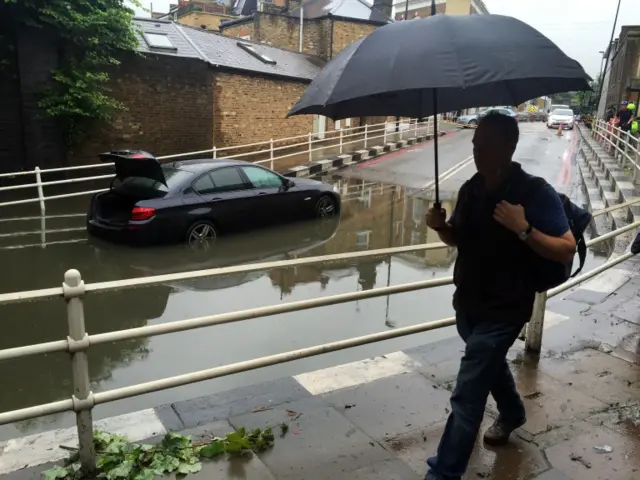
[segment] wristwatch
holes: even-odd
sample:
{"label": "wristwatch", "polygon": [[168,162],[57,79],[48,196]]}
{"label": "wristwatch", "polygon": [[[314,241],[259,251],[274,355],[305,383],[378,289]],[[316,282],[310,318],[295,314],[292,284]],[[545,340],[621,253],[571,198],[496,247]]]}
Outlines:
{"label": "wristwatch", "polygon": [[533,228],[530,224],[526,229],[518,234],[518,238],[523,241],[526,241],[531,233],[533,229]]}

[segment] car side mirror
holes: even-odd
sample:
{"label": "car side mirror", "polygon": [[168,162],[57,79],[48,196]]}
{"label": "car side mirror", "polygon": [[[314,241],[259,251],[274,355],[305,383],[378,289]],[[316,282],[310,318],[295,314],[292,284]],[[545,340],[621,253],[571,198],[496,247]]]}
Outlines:
{"label": "car side mirror", "polygon": [[287,179],[285,181],[285,186],[287,189],[291,188],[295,186],[295,182],[293,180]]}

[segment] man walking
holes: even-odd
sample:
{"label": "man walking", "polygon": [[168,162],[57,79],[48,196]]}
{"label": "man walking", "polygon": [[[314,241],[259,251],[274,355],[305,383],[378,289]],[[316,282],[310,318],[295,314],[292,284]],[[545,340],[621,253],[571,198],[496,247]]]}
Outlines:
{"label": "man walking", "polygon": [[541,257],[564,264],[570,263],[577,248],[557,192],[546,181],[532,191],[527,187],[530,176],[512,159],[519,137],[518,123],[511,116],[490,113],[481,120],[473,139],[473,153],[478,173],[461,187],[456,208],[447,222],[445,210],[430,209],[427,215],[427,225],[436,231],[443,242],[459,249],[454,271],[455,292],[453,301],[458,332],[466,344],[451,402],[452,408],[436,455],[428,459],[429,470],[424,480],[459,480],[465,473],[483,417],[489,393],[496,399],[499,417],[484,435],[485,443],[492,445],[505,445],[513,431],[525,423],[525,410],[505,357],[532,313],[535,291],[532,279],[532,265]]}

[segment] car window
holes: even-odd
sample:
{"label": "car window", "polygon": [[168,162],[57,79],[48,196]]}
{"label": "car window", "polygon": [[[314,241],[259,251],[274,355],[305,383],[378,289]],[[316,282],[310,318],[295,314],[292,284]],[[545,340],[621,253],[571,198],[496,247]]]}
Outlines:
{"label": "car window", "polygon": [[273,173],[258,167],[243,167],[243,171],[247,176],[252,185],[256,188],[279,188],[282,186],[282,182],[281,178]]}
{"label": "car window", "polygon": [[238,190],[246,188],[246,186],[237,168],[233,167],[227,167],[212,171],[210,174],[214,184],[214,192],[221,192]]}
{"label": "car window", "polygon": [[573,116],[573,112],[572,110],[562,109],[556,109],[553,113],[554,115],[559,116]]}
{"label": "car window", "polygon": [[209,174],[205,174],[197,179],[192,185],[193,189],[199,194],[204,195],[213,193],[215,190],[215,186]]}

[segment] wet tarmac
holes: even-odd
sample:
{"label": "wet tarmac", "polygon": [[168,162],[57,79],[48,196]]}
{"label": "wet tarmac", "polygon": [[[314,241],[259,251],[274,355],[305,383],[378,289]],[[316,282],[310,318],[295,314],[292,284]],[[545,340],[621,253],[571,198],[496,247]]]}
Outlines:
{"label": "wet tarmac", "polygon": [[[424,188],[433,178],[432,146],[430,142],[341,171],[325,180],[335,182],[342,193],[344,205],[340,220],[332,224],[298,224],[221,240],[213,253],[203,255],[178,246],[149,249],[132,249],[87,239],[83,228],[86,198],[52,202],[47,215],[77,215],[47,219],[43,249],[39,221],[0,222],[0,258],[6,270],[0,281],[0,292],[49,287],[60,283],[65,269],[78,268],[86,283],[255,262],[435,242],[438,238],[424,226],[424,214],[434,199],[432,191]],[[290,350],[450,316],[452,287],[332,306],[190,332],[91,348],[90,361],[94,392]],[[339,264],[319,265],[204,279],[88,296],[85,303],[87,330],[93,334],[188,318],[450,275],[455,252],[452,248],[434,251]],[[208,394],[427,343],[456,336],[452,328],[340,352],[105,405],[96,410],[96,419]],[[0,376],[12,379],[11,388],[0,393],[0,412],[68,397],[71,392],[69,361],[63,354],[0,363]],[[571,132],[560,138],[536,124],[521,126],[522,136],[516,157],[527,170],[544,177],[581,204],[582,198],[575,166],[575,137]],[[9,326],[0,340],[0,349],[59,339],[66,335],[65,306],[60,300],[1,306],[0,314]],[[441,173],[471,156],[471,131],[458,131],[440,139]],[[62,415],[0,428],[0,440],[73,424],[71,415]],[[445,208],[452,210],[460,184],[474,173],[473,163],[443,182],[441,191]],[[603,253],[591,252],[586,270],[603,262]],[[16,216],[36,215],[25,208],[11,212]],[[20,231],[36,233],[14,236],[18,222]]]}

